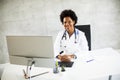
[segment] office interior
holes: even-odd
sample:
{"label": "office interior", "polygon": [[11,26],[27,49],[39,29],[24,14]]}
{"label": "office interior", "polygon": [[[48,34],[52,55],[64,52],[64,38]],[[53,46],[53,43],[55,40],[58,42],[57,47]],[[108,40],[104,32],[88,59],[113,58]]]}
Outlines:
{"label": "office interior", "polygon": [[[108,47],[110,47],[120,52],[120,15],[120,0],[0,0],[0,64],[8,63],[10,62],[9,55],[7,47],[6,38],[7,35],[28,36],[53,36],[53,43],[57,35],[57,33],[61,30],[63,30],[63,27],[60,21],[59,16],[62,10],[67,9],[71,9],[75,11],[78,17],[78,25],[83,25],[90,24],[91,28],[91,46],[92,50],[100,49]],[[17,59],[19,58],[15,58],[13,59]],[[39,63],[38,66],[40,66]]]}

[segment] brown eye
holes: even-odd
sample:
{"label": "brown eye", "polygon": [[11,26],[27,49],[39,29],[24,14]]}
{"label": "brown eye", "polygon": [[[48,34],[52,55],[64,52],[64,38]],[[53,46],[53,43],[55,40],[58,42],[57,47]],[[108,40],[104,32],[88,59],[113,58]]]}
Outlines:
{"label": "brown eye", "polygon": [[64,26],[67,22],[63,22]]}
{"label": "brown eye", "polygon": [[67,22],[70,24],[73,22],[71,21]]}
{"label": "brown eye", "polygon": [[63,22],[63,24],[66,24],[66,22]]}

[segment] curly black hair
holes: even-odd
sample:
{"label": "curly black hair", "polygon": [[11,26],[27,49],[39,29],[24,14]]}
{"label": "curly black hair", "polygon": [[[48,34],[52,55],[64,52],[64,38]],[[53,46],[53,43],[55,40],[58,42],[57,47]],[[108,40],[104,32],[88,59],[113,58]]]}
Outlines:
{"label": "curly black hair", "polygon": [[60,20],[63,24],[63,21],[64,17],[69,17],[76,22],[75,23],[74,26],[76,24],[78,19],[74,11],[70,9],[65,9],[67,10],[63,10],[60,15]]}

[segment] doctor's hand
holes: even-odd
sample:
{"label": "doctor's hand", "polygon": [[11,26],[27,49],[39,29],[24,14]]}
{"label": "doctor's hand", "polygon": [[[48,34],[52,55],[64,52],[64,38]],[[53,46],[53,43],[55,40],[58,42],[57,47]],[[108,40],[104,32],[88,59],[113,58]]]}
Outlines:
{"label": "doctor's hand", "polygon": [[61,54],[63,55],[58,55],[58,60],[59,58],[61,62],[71,62],[71,61],[74,57],[76,55],[72,54]]}

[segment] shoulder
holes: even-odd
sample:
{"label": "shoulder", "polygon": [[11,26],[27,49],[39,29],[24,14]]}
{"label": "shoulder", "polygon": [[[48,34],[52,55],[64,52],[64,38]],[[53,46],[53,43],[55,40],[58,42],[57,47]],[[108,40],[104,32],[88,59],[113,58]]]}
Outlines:
{"label": "shoulder", "polygon": [[82,35],[86,34],[84,32],[76,28],[75,27],[76,33],[77,34]]}

